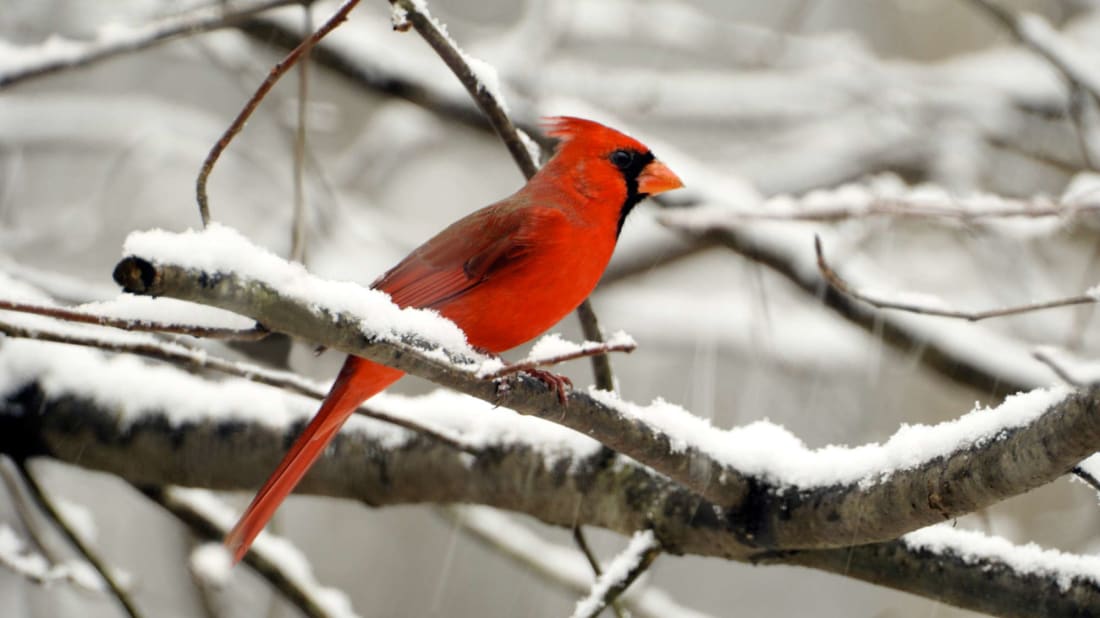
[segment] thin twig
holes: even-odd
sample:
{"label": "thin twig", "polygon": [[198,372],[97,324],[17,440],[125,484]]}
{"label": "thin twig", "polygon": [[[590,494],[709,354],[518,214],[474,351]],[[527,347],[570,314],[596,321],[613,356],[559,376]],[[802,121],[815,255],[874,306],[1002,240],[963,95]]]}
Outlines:
{"label": "thin twig", "polygon": [[88,324],[139,332],[153,332],[165,334],[180,334],[201,338],[255,341],[267,337],[271,332],[258,323],[255,327],[246,330],[214,327],[208,327],[174,323],[159,323],[146,320],[139,320],[98,315],[59,307],[53,307],[0,299],[0,310],[5,310],[44,316],[66,321]]}
{"label": "thin twig", "polygon": [[922,218],[944,218],[957,219],[969,222],[987,219],[1060,217],[1069,218],[1085,213],[1100,212],[1100,202],[1077,204],[1050,203],[1045,200],[1039,204],[1005,199],[1007,206],[977,210],[942,206],[899,199],[876,198],[865,206],[849,207],[841,205],[800,211],[773,211],[765,210],[743,211],[732,211],[725,215],[734,220],[746,220],[832,222],[875,217]]}
{"label": "thin twig", "polygon": [[303,41],[276,64],[208,154],[201,167],[196,182],[196,196],[203,225],[208,225],[210,220],[208,197],[206,189],[208,178],[217,160],[233,139],[242,129],[259,104],[275,84],[297,61],[302,55],[330,32],[347,19],[348,13],[358,4],[359,0],[346,0],[336,12],[316,31]]}
{"label": "thin twig", "polygon": [[438,24],[426,11],[426,3],[422,0],[390,0],[405,11],[405,17],[412,26],[440,57],[461,82],[475,102],[487,117],[525,177],[530,178],[535,174],[538,168],[537,162],[532,159],[513,122],[491,90],[485,87],[470,66],[464,55]]}
{"label": "thin twig", "polygon": [[[209,369],[258,383],[293,392],[322,401],[326,395],[325,391],[296,375],[272,370],[252,364],[231,361],[211,356],[207,352],[176,343],[158,342],[136,342],[114,341],[91,336],[85,337],[76,334],[55,332],[41,329],[31,329],[0,321],[0,333],[13,337],[83,346],[120,353],[133,354],[199,369]],[[360,415],[398,426],[429,437],[469,454],[477,454],[480,449],[441,431],[417,422],[375,410],[361,405],[355,412]]]}
{"label": "thin twig", "polygon": [[1061,379],[1068,384],[1075,387],[1079,387],[1084,386],[1083,382],[1079,379],[1071,374],[1064,365],[1048,353],[1042,349],[1038,349],[1032,352],[1033,357],[1047,366]]}
{"label": "thin twig", "polygon": [[124,610],[132,618],[140,618],[142,614],[138,610],[127,592],[126,593],[111,574],[109,568],[101,561],[97,555],[79,536],[70,526],[28,468],[25,461],[20,461],[16,463],[20,473],[21,477],[35,502],[39,504],[43,511],[55,524],[59,530],[88,563],[96,570]]}
{"label": "thin twig", "polygon": [[203,7],[194,11],[162,20],[121,32],[112,31],[110,35],[90,41],[71,41],[61,46],[47,47],[34,54],[32,60],[5,73],[0,73],[0,90],[26,80],[70,69],[80,68],[104,60],[128,53],[137,52],[178,37],[189,36],[238,25],[262,13],[301,0],[266,0],[229,13],[222,7]]}
{"label": "thin twig", "polygon": [[[581,325],[584,338],[589,341],[603,342],[603,335],[599,325],[598,318],[588,298],[577,308],[576,313]],[[590,356],[597,389],[613,392],[616,388],[609,356],[605,353]]]}
{"label": "thin twig", "polygon": [[[293,182],[294,198],[292,220],[291,246],[289,260],[304,263],[305,255],[305,231],[306,225],[304,183],[304,172],[306,153],[308,87],[308,71],[311,47],[307,47],[302,53],[298,66],[297,127],[296,127],[293,152]],[[308,0],[304,0],[302,5],[303,15],[303,30],[307,35],[313,31],[312,6]]]}
{"label": "thin twig", "polygon": [[1092,487],[1095,491],[1100,492],[1100,481],[1092,474],[1080,466],[1075,466],[1072,470],[1073,474]]}
{"label": "thin twig", "polygon": [[636,343],[631,341],[627,342],[613,343],[601,342],[586,346],[579,350],[562,354],[535,359],[531,359],[508,364],[494,371],[480,375],[485,379],[496,379],[520,372],[528,371],[541,367],[550,366],[581,358],[607,354],[611,352],[620,352],[629,353],[636,349]]}
{"label": "thin twig", "polygon": [[839,276],[827,263],[824,256],[820,237],[815,235],[815,248],[819,271],[832,287],[838,291],[851,297],[881,309],[894,309],[919,314],[962,319],[973,322],[991,318],[1022,314],[1047,309],[1094,303],[1098,299],[1088,294],[1054,300],[990,310],[972,312],[938,308],[912,303],[891,301],[872,297],[855,289]]}

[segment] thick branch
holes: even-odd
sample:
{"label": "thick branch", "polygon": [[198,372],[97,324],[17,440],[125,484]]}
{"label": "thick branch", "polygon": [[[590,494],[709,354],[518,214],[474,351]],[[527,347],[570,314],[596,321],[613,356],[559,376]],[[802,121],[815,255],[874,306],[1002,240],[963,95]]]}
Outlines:
{"label": "thick branch", "polygon": [[[362,430],[342,431],[301,484],[303,492],[356,499],[375,506],[415,503],[479,503],[526,513],[553,525],[572,526],[575,522],[603,527],[626,534],[652,524],[666,551],[776,564],[795,564],[862,579],[971,609],[1005,615],[1090,615],[1100,612],[1100,589],[1094,581],[1069,576],[1063,588],[1054,574],[1023,573],[991,557],[967,557],[913,548],[902,541],[819,551],[753,553],[737,539],[737,531],[719,517],[715,508],[645,467],[620,458],[596,466],[584,458],[549,458],[533,445],[516,444],[471,459],[429,440],[414,439],[396,448]],[[46,393],[33,383],[0,401],[0,452],[46,455],[77,465],[110,472],[139,485],[175,483],[219,489],[244,489],[261,481],[279,458],[290,433],[259,423],[223,418],[174,425],[153,409],[133,423],[120,421],[116,410],[70,395]]]}
{"label": "thick branch", "polygon": [[1096,582],[1077,577],[1055,577],[1048,574],[1022,572],[994,556],[964,555],[952,550],[934,551],[912,547],[902,539],[885,543],[822,551],[799,552],[759,561],[764,564],[774,563],[793,564],[819,569],[930,598],[952,605],[998,616],[1013,618],[1032,618],[1038,616],[1092,616],[1100,606],[1100,587]]}

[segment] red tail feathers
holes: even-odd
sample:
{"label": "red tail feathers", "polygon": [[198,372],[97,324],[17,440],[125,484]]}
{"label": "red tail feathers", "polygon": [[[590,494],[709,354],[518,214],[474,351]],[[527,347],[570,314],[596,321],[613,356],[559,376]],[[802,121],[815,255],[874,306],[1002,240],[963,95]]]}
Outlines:
{"label": "red tail feathers", "polygon": [[399,379],[403,372],[353,356],[349,356],[320,409],[292,446],[277,468],[257,494],[238,522],[223,543],[233,555],[234,564],[239,562],[285,498],[295,487],[350,415],[361,403]]}

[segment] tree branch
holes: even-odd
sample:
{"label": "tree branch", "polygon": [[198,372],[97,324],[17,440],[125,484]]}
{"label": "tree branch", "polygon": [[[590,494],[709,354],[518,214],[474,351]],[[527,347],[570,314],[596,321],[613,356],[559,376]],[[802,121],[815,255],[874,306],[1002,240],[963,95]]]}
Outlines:
{"label": "tree branch", "polygon": [[940,308],[913,302],[895,301],[873,297],[856,289],[850,285],[827,263],[819,236],[815,235],[814,244],[818,268],[822,275],[834,289],[843,294],[881,309],[894,309],[919,314],[962,319],[973,322],[986,319],[1027,313],[1054,308],[1096,303],[1098,298],[1088,294],[1053,300],[982,311],[965,311]]}
{"label": "tree branch", "polygon": [[95,314],[83,311],[0,299],[0,310],[5,310],[44,316],[66,321],[96,325],[130,331],[188,335],[193,337],[245,341],[256,341],[264,338],[270,333],[261,324],[247,330],[174,323],[160,323],[152,321],[122,318]]}
{"label": "tree branch", "polygon": [[[350,427],[340,433],[299,487],[303,492],[356,499],[373,506],[419,503],[479,503],[529,514],[549,524],[569,527],[579,522],[625,533],[652,526],[667,551],[773,564],[802,565],[889,586],[970,609],[1006,615],[1028,614],[1029,608],[1053,608],[1049,612],[1034,610],[1029,615],[1086,615],[1100,612],[1100,588],[1094,579],[1053,572],[1024,572],[994,555],[912,547],[904,541],[817,551],[760,551],[744,544],[737,523],[724,518],[717,509],[651,469],[624,458],[594,466],[587,456],[558,454],[550,459],[537,439],[488,450],[473,459],[418,436],[397,445],[360,427]],[[260,421],[248,422],[224,414],[177,423],[155,410],[144,411],[136,418],[120,419],[117,410],[76,394],[45,392],[39,384],[30,383],[0,399],[0,451],[20,455],[46,455],[85,467],[110,472],[138,485],[181,484],[222,489],[245,489],[262,480],[279,458],[288,432]]]}
{"label": "tree branch", "polygon": [[110,571],[109,567],[101,560],[97,554],[72,528],[64,518],[28,468],[25,459],[18,459],[17,464],[21,477],[34,500],[54,523],[68,541],[79,553],[97,572],[126,614],[132,618],[141,618],[141,614],[127,592],[120,585]]}
{"label": "tree branch", "polygon": [[627,548],[609,565],[607,571],[599,576],[589,592],[587,597],[578,602],[573,614],[573,618],[594,618],[617,599],[640,575],[646,571],[662,550],[661,544],[650,529],[635,533]]}
{"label": "tree branch", "polygon": [[272,9],[292,4],[301,0],[264,0],[248,4],[243,8],[230,11],[221,3],[216,6],[206,6],[193,11],[122,31],[116,31],[89,41],[46,42],[41,45],[27,48],[15,47],[16,53],[25,52],[26,61],[13,65],[5,60],[6,71],[0,74],[0,90],[24,81],[70,69],[83,67],[124,54],[140,51],[175,38],[236,26]]}
{"label": "tree branch", "polygon": [[[203,272],[165,263],[155,264],[135,256],[121,261],[115,269],[116,280],[130,293],[175,298],[215,306],[255,317],[275,330],[394,367],[478,398],[561,424],[591,436],[608,446],[645,462],[717,503],[734,507],[746,493],[748,482],[744,476],[720,464],[711,456],[691,445],[681,450],[672,449],[672,437],[638,419],[634,419],[584,393],[569,392],[567,405],[561,405],[556,394],[539,380],[521,375],[515,377],[504,392],[493,382],[480,379],[471,372],[439,360],[415,333],[406,333],[395,339],[373,340],[365,336],[359,325],[360,317],[325,311],[330,322],[320,319],[314,303],[288,296],[264,282],[226,273]],[[453,358],[461,357],[461,351],[443,351]]]}
{"label": "tree branch", "polygon": [[[1038,392],[1007,403],[999,424],[985,425],[981,417],[959,419],[968,429],[962,442],[944,426],[944,436],[924,436],[942,447],[926,451],[921,461],[911,461],[912,453],[882,452],[887,461],[907,460],[892,470],[882,463],[866,466],[867,478],[821,487],[768,480],[768,472],[748,473],[718,458],[723,449],[735,449],[734,436],[709,427],[702,433],[678,434],[691,419],[687,413],[658,425],[659,413],[638,410],[594,390],[591,394],[572,392],[564,407],[542,382],[519,377],[505,392],[469,371],[439,360],[440,353],[408,334],[385,338],[365,335],[358,317],[315,306],[326,288],[310,288],[306,280],[293,282],[293,290],[308,290],[309,301],[282,293],[263,282],[223,272],[202,272],[167,264],[155,264],[136,258],[126,258],[115,271],[128,291],[174,297],[241,312],[277,330],[388,365],[475,397],[574,429],[659,471],[723,509],[734,527],[744,531],[746,544],[773,549],[814,548],[889,540],[905,532],[989,505],[1057,478],[1100,447],[1100,417],[1093,415],[1100,387],[1071,394]],[[725,446],[709,450],[699,445],[713,442]],[[458,356],[457,351],[444,351],[443,356]],[[1016,416],[1022,410],[1034,417]]]}
{"label": "tree branch", "polygon": [[229,145],[232,140],[242,129],[259,104],[275,84],[297,61],[302,55],[310,50],[317,42],[347,19],[347,16],[360,0],[345,0],[344,4],[315,32],[304,40],[271,69],[268,75],[210,151],[202,164],[196,182],[196,196],[203,225],[210,223],[210,214],[206,187],[208,178],[221,154]]}

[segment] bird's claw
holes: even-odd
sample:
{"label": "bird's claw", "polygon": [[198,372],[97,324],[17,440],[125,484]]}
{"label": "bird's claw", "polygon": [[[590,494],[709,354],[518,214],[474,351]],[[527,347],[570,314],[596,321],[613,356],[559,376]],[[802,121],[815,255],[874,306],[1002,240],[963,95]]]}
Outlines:
{"label": "bird's claw", "polygon": [[565,405],[567,404],[567,391],[572,389],[573,385],[571,381],[568,377],[548,371],[539,369],[530,369],[523,371],[532,377],[544,383],[550,390],[556,394],[560,403]]}

